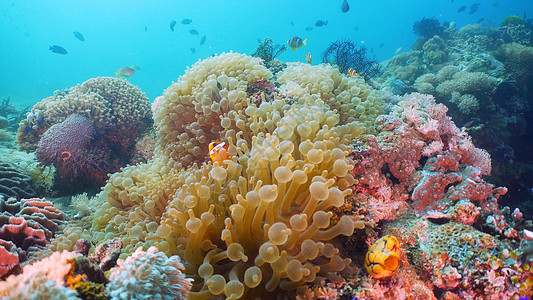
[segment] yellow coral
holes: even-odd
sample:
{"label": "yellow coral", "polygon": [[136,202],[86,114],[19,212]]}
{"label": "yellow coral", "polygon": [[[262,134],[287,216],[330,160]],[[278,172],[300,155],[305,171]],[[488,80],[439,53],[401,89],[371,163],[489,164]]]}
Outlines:
{"label": "yellow coral", "polygon": [[375,278],[382,278],[390,276],[399,266],[400,243],[396,237],[392,236],[384,236],[372,244],[367,253],[365,259],[365,268],[370,275]]}

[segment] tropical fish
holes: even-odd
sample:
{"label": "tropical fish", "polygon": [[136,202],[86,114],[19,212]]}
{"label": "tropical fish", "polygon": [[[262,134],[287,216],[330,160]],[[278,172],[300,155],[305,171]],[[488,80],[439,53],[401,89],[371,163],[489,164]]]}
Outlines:
{"label": "tropical fish", "polygon": [[200,33],[196,30],[194,29],[191,29],[190,31],[189,29],[189,33],[192,35],[197,35]]}
{"label": "tropical fish", "polygon": [[140,70],[139,66],[133,65],[130,67],[124,67],[120,68],[114,72],[114,75],[119,78],[123,78],[130,77],[138,70]]}
{"label": "tropical fish", "polygon": [[306,27],[305,30],[308,31],[312,31],[313,29],[313,27]]}
{"label": "tropical fish", "polygon": [[352,68],[351,67],[348,71],[351,77],[352,76],[358,77],[360,75]]}
{"label": "tropical fish", "polygon": [[50,46],[49,49],[50,50],[54,53],[61,54],[66,54],[68,53],[67,50],[62,47],[57,45],[52,45],[54,46]]}
{"label": "tropical fish", "polygon": [[457,9],[457,13],[458,11],[459,13],[464,11],[465,10],[467,6],[465,5],[462,6]]}
{"label": "tropical fish", "polygon": [[480,3],[475,3],[471,5],[469,11],[469,15],[471,15],[475,13],[475,11],[476,13],[480,5]]}
{"label": "tropical fish", "polygon": [[310,52],[308,51],[306,55],[306,62],[310,64],[312,64],[312,57]]}
{"label": "tropical fish", "polygon": [[174,32],[174,28],[176,24],[176,20],[175,22],[174,20],[170,22],[170,29],[173,33]]}
{"label": "tropical fish", "polygon": [[215,141],[209,144],[209,155],[212,160],[213,164],[217,161],[221,167],[222,165],[224,160],[228,160],[229,156],[227,152],[229,145],[222,141]]}
{"label": "tropical fish", "polygon": [[341,5],[341,11],[344,13],[348,12],[350,8],[347,2],[347,0],[343,0],[343,3]]}
{"label": "tropical fish", "polygon": [[315,26],[318,27],[326,26],[328,23],[327,19],[326,21],[319,20],[315,22]]}
{"label": "tropical fish", "polygon": [[205,44],[206,40],[206,36],[205,35],[201,38],[200,42],[200,46],[201,45]]}
{"label": "tropical fish", "polygon": [[195,48],[190,48],[190,50],[194,55],[196,50],[195,49]]}
{"label": "tropical fish", "polygon": [[306,45],[306,43],[307,39],[303,40],[300,38],[296,36],[294,36],[294,37],[288,40],[287,43],[292,49],[294,51],[296,51],[296,49],[302,47],[302,46]]}
{"label": "tropical fish", "polygon": [[190,19],[183,19],[181,22],[181,24],[186,25],[188,25],[192,23],[192,20]]}
{"label": "tropical fish", "polygon": [[73,33],[76,38],[81,41],[84,41],[84,37],[80,32],[76,31],[73,32],[75,33]]}
{"label": "tropical fish", "polygon": [[397,48],[394,54],[395,55],[399,54],[399,52],[400,54],[403,49],[403,47],[398,47],[400,48]]}

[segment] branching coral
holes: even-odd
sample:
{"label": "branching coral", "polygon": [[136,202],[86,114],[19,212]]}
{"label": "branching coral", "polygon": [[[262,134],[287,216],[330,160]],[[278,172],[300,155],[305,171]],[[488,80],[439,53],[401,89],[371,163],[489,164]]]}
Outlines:
{"label": "branching coral", "polygon": [[[282,290],[291,291],[307,282],[317,281],[332,271],[343,270],[350,260],[342,258],[339,250],[332,240],[339,235],[351,235],[355,229],[364,227],[358,216],[343,216],[337,219],[329,209],[342,205],[354,181],[349,172],[352,162],[347,156],[351,148],[352,139],[373,128],[372,115],[382,111],[381,103],[366,84],[360,80],[346,77],[330,66],[312,67],[292,66],[279,76],[284,88],[282,95],[256,105],[253,98],[247,94],[248,87],[271,75],[257,60],[240,54],[229,53],[209,58],[196,64],[166,91],[156,117],[158,139],[153,162],[130,167],[112,176],[100,196],[107,201],[95,214],[93,226],[97,239],[123,237],[126,255],[138,247],[154,245],[169,255],[178,254],[185,262],[185,273],[195,279],[189,298],[203,299],[224,295],[232,299],[264,295]],[[205,164],[209,142],[221,139],[227,141],[229,159],[221,165]],[[348,114],[359,109],[361,118],[369,118],[363,123]],[[335,98],[348,100],[335,104]],[[314,81],[297,78],[302,75]]]}

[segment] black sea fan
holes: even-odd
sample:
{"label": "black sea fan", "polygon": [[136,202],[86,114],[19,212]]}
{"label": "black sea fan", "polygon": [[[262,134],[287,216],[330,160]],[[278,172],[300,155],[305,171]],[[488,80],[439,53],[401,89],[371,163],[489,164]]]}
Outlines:
{"label": "black sea fan", "polygon": [[413,26],[413,30],[414,34],[427,39],[431,38],[436,35],[443,36],[445,27],[441,25],[437,19],[433,18],[424,18],[426,17],[414,22]]}
{"label": "black sea fan", "polygon": [[338,40],[330,44],[328,48],[322,53],[322,61],[325,63],[330,63],[338,66],[341,73],[348,73],[351,68],[366,79],[368,79],[376,75],[380,72],[380,67],[379,63],[374,57],[371,59],[367,57],[366,53],[367,49],[363,46],[358,47],[355,43],[347,39],[343,40]]}

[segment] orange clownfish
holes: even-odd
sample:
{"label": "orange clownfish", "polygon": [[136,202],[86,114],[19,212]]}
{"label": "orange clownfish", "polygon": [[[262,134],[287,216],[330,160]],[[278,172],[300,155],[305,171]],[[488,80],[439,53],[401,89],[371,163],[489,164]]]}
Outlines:
{"label": "orange clownfish", "polygon": [[227,143],[220,141],[215,141],[209,144],[209,155],[212,160],[213,164],[216,162],[219,162],[219,165],[222,166],[224,160],[229,159],[229,156],[227,152],[229,146]]}
{"label": "orange clownfish", "polygon": [[360,75],[353,69],[351,67],[348,72],[349,72],[350,76],[356,76],[356,77]]}

